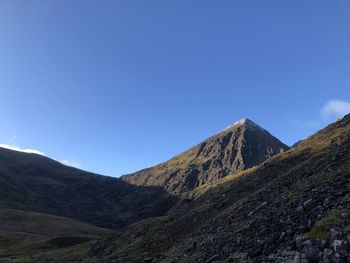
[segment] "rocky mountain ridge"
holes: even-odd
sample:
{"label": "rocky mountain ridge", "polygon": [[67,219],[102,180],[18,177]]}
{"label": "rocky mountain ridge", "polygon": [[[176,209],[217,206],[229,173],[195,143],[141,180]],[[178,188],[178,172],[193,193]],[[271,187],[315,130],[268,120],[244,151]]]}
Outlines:
{"label": "rocky mountain ridge", "polygon": [[226,176],[233,173],[239,172],[259,164],[272,156],[289,149],[290,148],[281,142],[264,129],[249,119],[242,119],[199,144],[190,149],[159,165],[128,175],[122,177],[123,180],[129,183],[137,185],[147,185],[160,186],[164,188],[171,194],[177,195],[184,192],[192,190],[201,185],[208,183],[213,183]]}

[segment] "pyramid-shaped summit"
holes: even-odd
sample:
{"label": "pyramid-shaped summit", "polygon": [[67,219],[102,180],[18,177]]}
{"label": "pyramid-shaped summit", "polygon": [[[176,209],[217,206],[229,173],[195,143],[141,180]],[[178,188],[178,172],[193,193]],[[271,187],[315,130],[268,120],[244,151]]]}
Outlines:
{"label": "pyramid-shaped summit", "polygon": [[217,134],[188,150],[163,163],[147,169],[142,170],[138,172],[124,176],[123,180],[133,184],[142,185],[156,185],[163,186],[169,193],[176,194],[191,190],[198,186],[206,183],[213,182],[228,175],[241,171],[261,163],[272,156],[290,148],[248,118],[237,121]]}
{"label": "pyramid-shaped summit", "polygon": [[258,129],[263,130],[261,131],[267,132],[267,131],[257,124],[248,118],[243,118],[245,119],[242,119],[233,123],[233,124],[224,129],[223,131],[233,129],[237,127],[242,126]]}

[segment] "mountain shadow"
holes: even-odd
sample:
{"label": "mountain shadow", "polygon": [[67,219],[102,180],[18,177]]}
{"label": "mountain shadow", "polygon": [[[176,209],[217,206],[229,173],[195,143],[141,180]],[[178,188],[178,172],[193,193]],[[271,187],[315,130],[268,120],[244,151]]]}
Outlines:
{"label": "mountain shadow", "polygon": [[141,186],[131,185],[119,179],[90,173],[71,167],[66,166],[49,158],[39,155],[20,152],[0,148],[0,208],[7,208],[31,211],[65,217],[85,222],[97,226],[108,228],[120,228],[144,218],[163,215],[168,210],[177,202],[177,198],[170,196],[161,186]]}

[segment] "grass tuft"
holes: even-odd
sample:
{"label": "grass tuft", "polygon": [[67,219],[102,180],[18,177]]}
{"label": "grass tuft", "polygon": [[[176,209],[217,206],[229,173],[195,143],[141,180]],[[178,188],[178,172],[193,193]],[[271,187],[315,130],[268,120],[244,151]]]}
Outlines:
{"label": "grass tuft", "polygon": [[345,212],[349,212],[349,210],[345,209],[334,209],[329,212],[327,216],[316,222],[312,229],[307,233],[305,234],[307,237],[315,239],[328,240],[330,236],[330,229],[336,225],[340,224],[341,222],[341,214]]}

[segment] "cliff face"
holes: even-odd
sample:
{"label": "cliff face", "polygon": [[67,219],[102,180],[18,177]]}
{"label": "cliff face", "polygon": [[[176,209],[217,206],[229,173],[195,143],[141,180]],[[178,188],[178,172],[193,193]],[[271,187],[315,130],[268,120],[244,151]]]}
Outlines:
{"label": "cliff face", "polygon": [[123,177],[122,179],[129,183],[137,185],[145,185],[162,186],[169,192],[173,194],[177,194],[191,190],[201,185],[208,183],[212,183],[230,174],[235,173],[254,166],[260,163],[274,155],[289,149],[289,148],[272,135],[249,119],[244,119],[237,122],[215,135],[192,148],[164,163]]}

